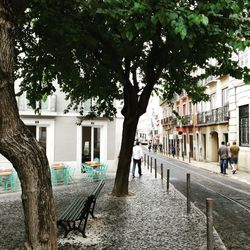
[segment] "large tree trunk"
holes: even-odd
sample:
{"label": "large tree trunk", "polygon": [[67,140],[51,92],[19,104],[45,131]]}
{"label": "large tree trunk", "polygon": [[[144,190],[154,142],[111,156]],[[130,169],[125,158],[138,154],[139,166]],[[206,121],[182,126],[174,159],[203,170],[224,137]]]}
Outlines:
{"label": "large tree trunk", "polygon": [[113,195],[118,196],[123,196],[128,195],[128,183],[132,153],[134,142],[139,116],[134,116],[132,117],[125,117],[123,125],[122,141],[117,171],[114,185],[113,190]]}
{"label": "large tree trunk", "polygon": [[0,153],[4,155],[7,159],[11,161],[16,170],[21,183],[22,191],[22,201],[24,210],[25,230],[25,249],[57,249],[57,243],[55,209],[52,190],[49,167],[45,152],[41,145],[36,141],[20,119],[14,92],[14,79],[13,75],[14,63],[14,27],[12,7],[10,5],[10,1],[6,0],[0,0],[0,13],[1,17],[0,28]]}

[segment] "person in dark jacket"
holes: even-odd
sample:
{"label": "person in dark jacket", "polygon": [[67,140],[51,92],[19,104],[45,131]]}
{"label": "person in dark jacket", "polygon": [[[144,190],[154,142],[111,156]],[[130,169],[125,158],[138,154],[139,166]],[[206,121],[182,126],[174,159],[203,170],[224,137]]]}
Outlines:
{"label": "person in dark jacket", "polygon": [[227,160],[229,155],[228,148],[226,146],[224,141],[222,141],[221,144],[220,148],[219,146],[218,154],[220,158],[220,173],[224,174],[225,176],[226,172],[227,164]]}
{"label": "person in dark jacket", "polygon": [[175,151],[175,146],[173,144],[171,149],[173,158],[175,157],[176,149]]}

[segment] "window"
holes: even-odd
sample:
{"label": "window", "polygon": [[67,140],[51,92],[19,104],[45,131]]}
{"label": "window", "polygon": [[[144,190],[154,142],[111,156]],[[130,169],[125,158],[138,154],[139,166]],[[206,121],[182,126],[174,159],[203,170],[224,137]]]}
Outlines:
{"label": "window", "polygon": [[250,50],[248,48],[244,51],[239,53],[239,65],[242,67],[248,67],[248,68],[250,67],[249,62],[250,64],[249,57]]}
{"label": "window", "polygon": [[216,105],[216,94],[214,93],[210,95],[210,106],[211,110],[215,109]]}
{"label": "window", "polygon": [[184,117],[186,114],[186,104],[183,104],[183,108],[182,113]]}
{"label": "window", "polygon": [[205,103],[204,101],[201,102],[200,111],[203,112],[205,111],[205,106],[206,108]]}
{"label": "window", "polygon": [[228,88],[224,88],[223,90],[222,88],[222,106],[224,106],[228,105]]}
{"label": "window", "polygon": [[177,106],[177,109],[176,107],[177,110],[178,115],[179,113],[179,106]]}
{"label": "window", "polygon": [[193,114],[192,113],[192,109],[193,105],[192,107],[192,102],[189,102],[189,115]]}
{"label": "window", "polygon": [[249,105],[239,106],[239,142],[240,146],[249,146]]}
{"label": "window", "polygon": [[27,127],[35,138],[37,139],[44,148],[46,150],[47,134],[47,127],[38,126],[34,125],[26,125]]}
{"label": "window", "polygon": [[[50,96],[47,96],[46,100],[37,101],[36,104],[37,109],[39,106],[41,110],[42,111],[54,111],[55,113],[56,107],[56,96],[54,95]],[[27,98],[26,97],[26,92],[17,98],[17,100],[19,111],[33,111],[33,109],[29,104],[29,102]]]}

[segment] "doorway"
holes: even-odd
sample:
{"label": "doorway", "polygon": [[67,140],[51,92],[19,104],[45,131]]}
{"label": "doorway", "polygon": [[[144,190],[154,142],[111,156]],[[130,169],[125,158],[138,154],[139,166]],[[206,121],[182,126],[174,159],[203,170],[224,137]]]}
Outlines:
{"label": "doorway", "polygon": [[92,161],[95,159],[99,159],[100,161],[100,128],[96,127],[87,126],[83,126],[82,129],[82,163],[83,163],[87,161]]}
{"label": "doorway", "polygon": [[42,145],[46,152],[47,146],[47,127],[45,126],[38,126],[30,125],[26,125],[26,126],[34,137],[35,137],[38,142]]}
{"label": "doorway", "polygon": [[207,151],[206,144],[207,146],[206,138],[206,134],[202,134],[203,138],[203,158],[205,161],[207,156],[206,155],[206,149]]}
{"label": "doorway", "polygon": [[187,138],[185,133],[183,136],[183,140],[184,152],[185,157],[187,154],[187,146],[186,148],[187,142]]}
{"label": "doorway", "polygon": [[223,135],[225,144],[229,142],[228,137],[228,133],[224,133]]}
{"label": "doorway", "polygon": [[211,161],[217,162],[219,161],[218,152],[219,145],[218,142],[218,133],[215,131],[214,131],[210,133],[211,135]]}
{"label": "doorway", "polygon": [[190,151],[190,157],[193,158],[193,135],[189,135],[189,139]]}

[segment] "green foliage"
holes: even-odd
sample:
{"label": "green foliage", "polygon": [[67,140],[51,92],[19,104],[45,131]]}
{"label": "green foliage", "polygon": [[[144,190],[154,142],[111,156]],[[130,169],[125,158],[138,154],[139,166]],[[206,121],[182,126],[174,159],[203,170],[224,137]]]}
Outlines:
{"label": "green foliage", "polygon": [[[30,6],[25,15],[18,19],[17,40],[16,48],[19,55],[17,65],[19,76],[23,78],[22,90],[27,92],[32,103],[55,91],[54,82],[56,80],[71,102],[69,108],[80,105],[84,101],[94,97],[97,101],[94,113],[99,115],[114,116],[116,111],[113,107],[113,100],[124,98],[125,104],[135,96],[141,114],[146,110],[147,99],[154,88],[161,85],[163,97],[170,100],[175,93],[180,93],[185,89],[190,97],[195,101],[208,98],[203,94],[204,87],[197,85],[198,81],[210,75],[230,74],[238,78],[244,78],[245,82],[249,83],[249,70],[240,68],[237,63],[231,60],[232,53],[245,49],[249,44],[249,2],[245,0],[233,1],[229,0],[207,1],[134,0],[125,0],[30,0]],[[206,68],[206,73],[197,77],[192,74],[196,68]],[[208,65],[208,58],[217,59],[218,65],[214,66]],[[131,78],[136,73],[137,77]]]}

